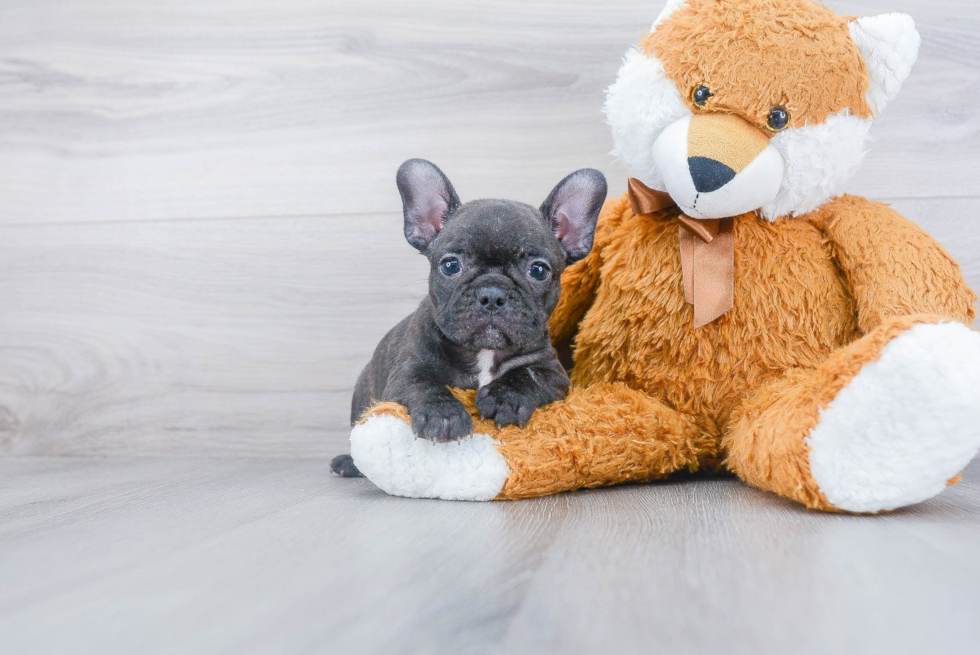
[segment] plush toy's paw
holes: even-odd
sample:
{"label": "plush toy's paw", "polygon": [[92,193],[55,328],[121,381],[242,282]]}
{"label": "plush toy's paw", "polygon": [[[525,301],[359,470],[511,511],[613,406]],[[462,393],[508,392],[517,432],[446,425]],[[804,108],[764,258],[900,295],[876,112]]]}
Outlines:
{"label": "plush toy's paw", "polygon": [[483,419],[494,420],[498,427],[510,425],[516,425],[522,428],[526,425],[536,408],[527,394],[523,394],[508,385],[494,382],[481,388],[476,395],[475,404]]}
{"label": "plush toy's paw", "polygon": [[473,432],[473,420],[461,401],[454,399],[448,401],[428,404],[411,412],[411,425],[415,435],[439,443],[459,440]]}
{"label": "plush toy's paw", "polygon": [[959,323],[918,324],[886,345],[877,360],[866,364],[821,414],[819,423],[813,428],[808,439],[811,474],[828,500],[839,509],[855,512],[877,512],[914,504],[936,496],[970,461],[980,449],[980,334]]}
{"label": "plush toy's paw", "polygon": [[474,434],[463,438],[460,442],[438,443],[415,437],[402,407],[389,405],[389,411],[376,411],[352,429],[350,440],[353,459],[360,471],[373,483],[389,494],[406,497],[480,501],[491,500],[499,494],[510,472],[508,465],[496,448],[494,439],[486,434]]}

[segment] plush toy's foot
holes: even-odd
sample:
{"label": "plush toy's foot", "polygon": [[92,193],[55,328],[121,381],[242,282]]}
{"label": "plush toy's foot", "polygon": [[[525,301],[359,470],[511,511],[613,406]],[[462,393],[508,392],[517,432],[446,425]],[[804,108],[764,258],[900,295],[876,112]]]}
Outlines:
{"label": "plush toy's foot", "polygon": [[886,345],[879,359],[865,366],[822,414],[809,439],[811,471],[822,492],[835,507],[856,512],[870,512],[892,509],[921,502],[942,492],[948,484],[976,455],[980,446],[980,334],[961,324],[918,324]]}
{"label": "plush toy's foot", "polygon": [[640,393],[619,384],[572,390],[567,399],[537,410],[525,428],[496,428],[492,422],[480,420],[473,407],[472,394],[460,395],[474,417],[475,433],[458,443],[435,444],[413,436],[405,408],[388,402],[377,406],[351,432],[351,453],[358,468],[373,482],[391,495],[465,500],[512,499],[542,495],[581,488],[660,478],[680,469],[693,469],[717,455],[717,440],[701,432],[691,419]]}
{"label": "plush toy's foot", "polygon": [[726,441],[730,466],[746,481],[819,509],[867,513],[883,511],[918,503],[939,494],[980,450],[980,334],[959,323],[940,323],[935,317],[905,317],[890,321],[838,353],[817,371],[794,371],[781,380],[760,390],[745,404]]}
{"label": "plush toy's foot", "polygon": [[[351,430],[351,455],[359,470],[376,485],[391,495],[419,498],[438,498],[452,500],[486,501],[498,496],[510,472],[508,465],[496,448],[495,434],[477,432],[457,442],[437,443],[414,436],[407,412],[401,405],[384,403],[372,409],[368,417]],[[477,427],[496,432],[492,425]]]}

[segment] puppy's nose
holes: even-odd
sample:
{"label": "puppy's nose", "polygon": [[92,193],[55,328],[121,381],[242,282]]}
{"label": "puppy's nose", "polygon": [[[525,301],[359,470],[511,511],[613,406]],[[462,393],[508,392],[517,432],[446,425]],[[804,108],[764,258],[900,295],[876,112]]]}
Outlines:
{"label": "puppy's nose", "polygon": [[501,289],[493,287],[484,287],[476,290],[476,297],[480,305],[488,311],[493,312],[498,311],[504,307],[508,300],[507,292]]}
{"label": "puppy's nose", "polygon": [[703,157],[690,157],[688,161],[690,171],[696,190],[700,193],[708,193],[723,187],[736,176],[736,171],[724,164],[714,159]]}

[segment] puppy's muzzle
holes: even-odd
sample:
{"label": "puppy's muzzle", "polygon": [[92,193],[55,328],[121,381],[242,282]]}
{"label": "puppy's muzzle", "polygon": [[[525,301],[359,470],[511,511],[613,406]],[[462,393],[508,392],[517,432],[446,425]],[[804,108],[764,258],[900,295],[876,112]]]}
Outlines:
{"label": "puppy's muzzle", "polygon": [[710,113],[685,117],[667,127],[654,144],[654,160],[666,184],[666,190],[684,213],[693,218],[706,219],[725,218],[757,210],[775,198],[782,183],[784,172],[783,159],[766,134],[740,117],[730,114]]}

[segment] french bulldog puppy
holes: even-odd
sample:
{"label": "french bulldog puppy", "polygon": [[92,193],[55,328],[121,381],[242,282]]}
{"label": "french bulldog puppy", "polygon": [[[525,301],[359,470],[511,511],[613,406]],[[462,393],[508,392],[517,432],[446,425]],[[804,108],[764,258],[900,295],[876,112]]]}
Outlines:
{"label": "french bulldog puppy", "polygon": [[[416,158],[401,164],[396,180],[403,204],[405,238],[430,261],[429,292],[416,311],[387,332],[357,382],[352,400],[351,423],[358,421],[364,411],[379,401],[395,401],[407,407],[416,436],[438,442],[456,440],[473,432],[473,421],[462,403],[451,394],[448,388],[477,389],[476,406],[481,416],[500,425],[525,425],[535,409],[565,397],[571,384],[549,340],[548,320],[560,296],[560,276],[565,266],[586,256],[591,249],[597,218],[608,191],[603,174],[590,168],[573,172],[555,187],[539,209],[516,201],[487,199],[462,204],[448,178],[433,163]],[[360,475],[349,454],[335,457],[330,468],[344,478]]]}

